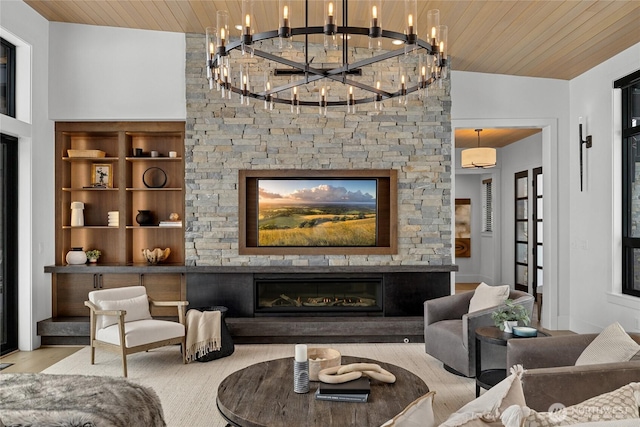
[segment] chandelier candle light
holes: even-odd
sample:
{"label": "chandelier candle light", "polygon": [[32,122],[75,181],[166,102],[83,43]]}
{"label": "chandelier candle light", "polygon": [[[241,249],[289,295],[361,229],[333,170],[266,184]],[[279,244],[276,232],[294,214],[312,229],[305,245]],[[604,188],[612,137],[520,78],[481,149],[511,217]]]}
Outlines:
{"label": "chandelier candle light", "polygon": [[[303,0],[279,0],[279,28],[258,33],[256,29],[259,25],[253,10],[253,0],[242,0],[242,23],[236,27],[240,29],[240,38],[230,38],[228,12],[219,10],[216,15],[216,27],[206,27],[206,64],[209,87],[221,91],[222,99],[231,99],[232,92],[238,94],[242,104],[248,104],[250,98],[264,100],[264,109],[273,109],[273,103],[290,104],[292,112],[299,112],[300,106],[317,106],[321,114],[326,112],[327,107],[346,106],[348,112],[355,113],[357,104],[373,102],[376,109],[381,109],[383,100],[398,97],[402,105],[414,91],[422,99],[429,86],[448,77],[448,64],[446,52],[448,26],[439,24],[439,10],[430,10],[427,14],[428,41],[418,39],[417,0],[405,0],[405,28],[399,31],[382,29],[383,0],[369,0],[369,27],[351,27],[348,20],[349,0],[324,0],[322,23],[310,24],[309,0],[304,0],[304,26],[293,27],[292,23],[298,16],[292,13]],[[315,56],[310,58],[310,37],[324,37],[319,45],[329,57],[331,51],[342,51],[342,60],[325,63],[313,63]],[[371,56],[360,59],[353,59],[355,50],[348,45],[351,37],[368,38]],[[380,69],[390,70],[391,66],[383,62],[395,58],[400,69],[397,75],[382,79]],[[295,55],[292,41],[295,36],[303,36],[302,51],[304,61],[289,59]],[[254,63],[256,57],[268,62],[271,73],[262,70],[262,75],[249,75],[255,69],[261,69]],[[275,40],[274,53],[261,50],[262,43]],[[385,39],[404,46],[381,51]],[[339,83],[345,87],[344,91],[333,89],[327,83]],[[246,57],[253,58],[251,65],[246,65]],[[276,76],[292,76],[284,81]],[[231,53],[235,51],[241,52],[240,57]],[[385,87],[380,83],[386,81],[390,87]],[[397,2],[388,2],[394,8]]]}

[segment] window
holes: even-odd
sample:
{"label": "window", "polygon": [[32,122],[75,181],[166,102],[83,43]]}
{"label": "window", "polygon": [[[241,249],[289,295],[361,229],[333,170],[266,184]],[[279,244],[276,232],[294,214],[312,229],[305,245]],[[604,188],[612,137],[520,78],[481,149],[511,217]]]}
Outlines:
{"label": "window", "polygon": [[0,37],[0,113],[8,116],[15,117],[16,113],[15,112],[15,55],[16,50],[15,46]]}
{"label": "window", "polygon": [[621,89],[622,115],[622,169],[623,173],[622,182],[623,223],[622,236],[623,262],[622,293],[640,297],[640,70],[615,82],[613,87]]}
{"label": "window", "polygon": [[482,181],[482,232],[493,232],[493,221],[492,186],[492,179],[487,179]]}

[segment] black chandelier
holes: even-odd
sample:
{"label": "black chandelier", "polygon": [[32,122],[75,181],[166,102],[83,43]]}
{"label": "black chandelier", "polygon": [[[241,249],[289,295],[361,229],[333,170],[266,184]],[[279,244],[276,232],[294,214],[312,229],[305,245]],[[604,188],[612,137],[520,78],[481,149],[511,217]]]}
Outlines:
{"label": "black chandelier", "polygon": [[[427,11],[427,25],[429,36],[427,42],[418,38],[417,27],[417,0],[405,0],[405,27],[403,32],[386,30],[381,28],[382,0],[369,0],[370,27],[353,27],[348,25],[348,0],[341,0],[341,8],[343,25],[338,25],[338,0],[324,0],[324,25],[313,26],[309,25],[309,0],[304,1],[304,27],[290,27],[291,3],[302,0],[279,0],[279,28],[254,34],[256,18],[253,14],[253,0],[242,0],[243,25],[235,27],[241,30],[241,36],[233,41],[230,36],[228,11],[217,11],[217,27],[206,27],[206,59],[207,77],[210,88],[220,90],[223,98],[230,99],[232,93],[238,94],[242,103],[248,103],[250,98],[265,101],[265,108],[273,108],[273,103],[290,104],[292,111],[302,106],[317,106],[325,111],[328,106],[345,106],[354,113],[356,104],[375,102],[376,109],[382,108],[382,100],[397,98],[406,103],[407,95],[417,91],[420,96],[435,82],[447,77],[447,60],[446,51],[448,27],[439,23],[439,10]],[[361,78],[364,68],[403,55],[412,59],[412,75],[407,74],[404,69],[392,88],[385,88],[379,76],[372,78]],[[342,62],[317,65],[313,63],[315,57],[309,58],[309,36],[322,35],[324,39],[324,50],[342,50]],[[303,36],[304,63],[255,48],[258,42],[273,40],[275,47],[281,54],[292,50],[292,36]],[[329,100],[328,88],[316,85],[310,92],[318,92],[317,99],[302,99],[301,87],[325,80],[349,86],[344,96],[337,100]],[[258,57],[285,68],[276,68],[261,78],[262,85],[249,75],[257,68],[231,58],[233,51],[241,52],[240,58]],[[349,63],[349,41],[352,35],[367,36],[372,56]],[[382,39],[391,39],[394,45],[404,45],[396,50],[381,50]],[[232,66],[240,68],[239,79],[232,78]],[[400,2],[393,1],[394,6]]]}

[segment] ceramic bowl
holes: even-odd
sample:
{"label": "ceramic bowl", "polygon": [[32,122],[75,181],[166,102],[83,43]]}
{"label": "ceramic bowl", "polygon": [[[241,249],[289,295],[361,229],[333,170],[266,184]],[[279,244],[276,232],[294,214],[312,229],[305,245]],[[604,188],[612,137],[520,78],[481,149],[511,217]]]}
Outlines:
{"label": "ceramic bowl", "polygon": [[519,337],[536,337],[538,330],[532,327],[520,326],[514,326],[513,329],[513,335]]}
{"label": "ceramic bowl", "polygon": [[341,363],[341,353],[335,349],[327,348],[309,348],[307,353],[309,361],[309,379],[312,381],[319,381],[318,375],[321,370],[332,367],[339,366]]}

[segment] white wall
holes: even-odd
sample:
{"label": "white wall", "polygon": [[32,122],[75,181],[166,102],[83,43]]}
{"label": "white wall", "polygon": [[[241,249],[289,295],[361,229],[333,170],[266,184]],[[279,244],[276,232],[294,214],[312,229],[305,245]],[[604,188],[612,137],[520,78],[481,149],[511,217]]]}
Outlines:
{"label": "white wall", "polygon": [[19,349],[30,350],[39,347],[40,341],[36,329],[36,322],[51,316],[51,277],[44,274],[44,266],[54,261],[54,176],[53,123],[48,119],[49,23],[22,1],[3,0],[1,5],[0,22],[0,36],[16,45],[17,55],[17,118],[12,118],[0,115],[0,130],[4,133],[18,137],[19,173],[19,187],[18,204],[19,214],[18,283]]}
{"label": "white wall", "polygon": [[51,119],[58,121],[67,120],[181,120],[186,119],[185,38],[184,33],[177,33],[58,23],[52,22],[50,34],[51,39],[49,112]]}
{"label": "white wall", "polygon": [[[613,81],[640,69],[640,43],[570,81],[570,161],[567,165],[571,221],[565,222],[570,234],[570,254],[571,329],[580,332],[597,331],[618,320],[627,331],[640,331],[640,299],[621,295],[621,160],[620,109],[619,90],[613,90]],[[580,192],[578,119],[581,115],[586,119],[586,134],[593,135],[593,147],[587,150],[584,158],[585,166],[585,180],[584,191]]]}
{"label": "white wall", "polygon": [[[542,129],[542,164],[545,171],[545,217],[551,219],[545,230],[544,239],[548,244],[545,248],[544,258],[545,294],[543,308],[543,326],[552,329],[564,329],[569,327],[570,288],[566,285],[569,281],[568,233],[569,189],[563,182],[568,182],[569,171],[564,167],[558,167],[569,163],[569,81],[453,71],[451,76],[452,114],[452,128],[459,128],[537,127]],[[506,248],[502,248],[502,260],[506,255]],[[501,282],[507,278],[500,277]]]}

